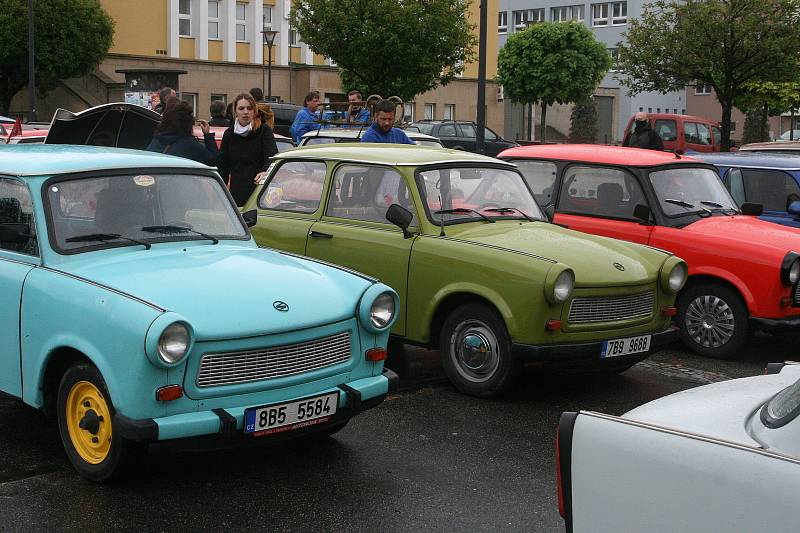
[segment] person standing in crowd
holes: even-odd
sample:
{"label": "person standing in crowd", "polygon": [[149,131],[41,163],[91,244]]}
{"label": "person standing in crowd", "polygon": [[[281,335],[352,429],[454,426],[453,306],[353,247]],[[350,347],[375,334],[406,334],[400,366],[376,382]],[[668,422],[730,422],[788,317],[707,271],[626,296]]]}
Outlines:
{"label": "person standing in crowd", "polygon": [[278,152],[272,129],[262,120],[253,96],[248,93],[242,93],[235,98],[233,111],[234,115],[233,125],[225,131],[221,143],[218,167],[219,173],[226,182],[237,206],[242,206],[248,199],[254,189],[257,182],[269,166],[270,158]]}
{"label": "person standing in crowd", "polygon": [[275,116],[269,104],[264,101],[264,97],[262,89],[257,87],[250,89],[250,93],[256,102],[259,112],[262,116],[262,121],[265,122],[274,130],[275,124]]}
{"label": "person standing in crowd", "polygon": [[663,141],[660,136],[650,126],[647,113],[639,112],[634,115],[635,129],[623,140],[623,146],[664,151]]}
{"label": "person standing in crowd", "polygon": [[319,116],[317,109],[320,103],[320,93],[317,91],[311,91],[306,96],[304,100],[304,107],[298,111],[290,129],[291,134],[295,144],[299,145],[305,132],[316,130],[319,126]]}
{"label": "person standing in crowd", "polygon": [[361,142],[404,144],[416,144],[399,128],[393,127],[395,120],[395,103],[388,100],[380,100],[375,107],[375,116],[373,124],[364,133],[361,138]]}
{"label": "person standing in crowd", "polygon": [[160,114],[163,114],[167,104],[168,100],[177,96],[177,94],[172,88],[168,87],[163,87],[159,92],[159,103],[155,106],[154,111]]}
{"label": "person standing in crowd", "polygon": [[219,153],[216,144],[214,134],[210,132],[208,123],[203,120],[198,121],[204,136],[204,145],[199,144],[193,133],[195,119],[191,105],[173,97],[166,102],[165,109],[161,121],[157,127],[155,135],[146,149],[149,151],[158,152],[191,159],[207,165],[216,165],[217,159]]}
{"label": "person standing in crowd", "polygon": [[226,116],[226,104],[220,100],[213,100],[210,105],[210,110],[211,118],[209,122],[209,126],[220,127],[228,127],[231,125],[231,121]]}
{"label": "person standing in crowd", "polygon": [[350,105],[349,122],[356,123],[348,127],[362,127],[366,124],[369,124],[371,117],[370,113],[363,101],[363,97],[360,91],[356,90],[350,90],[347,95]]}

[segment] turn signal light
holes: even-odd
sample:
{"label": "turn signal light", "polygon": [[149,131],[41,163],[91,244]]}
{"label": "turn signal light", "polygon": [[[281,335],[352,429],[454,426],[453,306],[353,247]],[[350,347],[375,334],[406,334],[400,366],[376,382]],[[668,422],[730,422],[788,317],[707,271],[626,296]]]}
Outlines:
{"label": "turn signal light", "polygon": [[159,401],[171,401],[176,400],[182,397],[184,392],[180,385],[174,384],[176,385],[170,385],[157,389],[156,394],[156,399]]}
{"label": "turn signal light", "polygon": [[551,331],[556,331],[561,330],[564,321],[560,320],[551,319],[546,322],[546,330]]}
{"label": "turn signal light", "polygon": [[386,360],[388,356],[388,351],[384,348],[377,347],[367,350],[365,354],[366,360],[376,362]]}
{"label": "turn signal light", "polygon": [[783,307],[790,307],[793,305],[793,301],[792,297],[782,297],[780,301],[780,306]]}
{"label": "turn signal light", "polygon": [[662,315],[665,316],[676,316],[677,314],[677,308],[675,307],[664,307],[662,310]]}

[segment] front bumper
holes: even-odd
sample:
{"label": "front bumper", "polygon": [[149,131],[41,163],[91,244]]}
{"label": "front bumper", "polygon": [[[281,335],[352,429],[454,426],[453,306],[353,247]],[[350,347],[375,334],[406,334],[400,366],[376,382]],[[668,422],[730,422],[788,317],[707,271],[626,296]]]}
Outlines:
{"label": "front bumper", "polygon": [[665,330],[653,333],[648,351],[618,357],[600,358],[603,341],[595,341],[587,343],[554,344],[542,345],[531,345],[514,343],[512,348],[514,356],[525,362],[538,362],[553,366],[573,367],[578,366],[596,366],[600,368],[611,366],[624,366],[645,359],[652,353],[659,350],[678,339],[678,327],[671,326]]}
{"label": "front bumper", "polygon": [[[243,428],[245,410],[255,405],[248,405],[232,408],[216,409],[186,413],[153,419],[132,419],[118,413],[114,415],[115,434],[132,441],[144,443],[216,435],[226,439],[244,437]],[[400,378],[389,369],[384,369],[382,375],[360,379],[336,387],[344,393],[344,405],[340,405],[335,415],[324,423],[300,429],[277,434],[282,437],[293,437],[324,430],[341,424],[360,413],[379,405],[385,398],[388,393],[396,389]],[[320,394],[331,390],[320,390]],[[292,401],[293,397],[285,400]]]}
{"label": "front bumper", "polygon": [[800,328],[800,315],[772,319],[768,318],[751,317],[750,320],[751,325],[756,329],[771,331],[786,331]]}

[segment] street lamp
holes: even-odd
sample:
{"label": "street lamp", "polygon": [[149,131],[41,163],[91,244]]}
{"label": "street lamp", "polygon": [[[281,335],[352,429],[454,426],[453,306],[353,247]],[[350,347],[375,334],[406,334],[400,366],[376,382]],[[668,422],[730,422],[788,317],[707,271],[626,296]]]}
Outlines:
{"label": "street lamp", "polygon": [[[266,101],[270,102],[272,97],[271,87],[272,53],[271,51],[274,45],[276,37],[278,33],[277,31],[264,29],[261,32],[263,36],[263,40],[268,50],[267,56],[268,64],[268,85]],[[263,79],[263,69],[262,72],[262,91],[264,86]]]}

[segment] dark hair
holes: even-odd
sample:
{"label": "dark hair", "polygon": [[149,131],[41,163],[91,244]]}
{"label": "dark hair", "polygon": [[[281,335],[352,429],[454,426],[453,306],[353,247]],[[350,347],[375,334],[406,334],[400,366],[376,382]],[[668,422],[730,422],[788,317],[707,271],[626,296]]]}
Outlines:
{"label": "dark hair", "polygon": [[192,136],[195,119],[192,106],[186,102],[180,100],[176,97],[171,97],[167,102],[160,122],[156,131],[158,133],[176,133],[182,135]]}
{"label": "dark hair", "polygon": [[211,116],[216,118],[225,116],[226,108],[226,103],[220,100],[213,100],[210,105],[210,112]]}
{"label": "dark hair", "polygon": [[247,100],[251,105],[253,109],[254,113],[252,121],[252,130],[255,131],[259,129],[261,125],[261,115],[258,111],[257,105],[253,97],[250,93],[240,93],[233,101],[233,115],[235,121],[236,111],[236,107],[239,101],[243,99]]}
{"label": "dark hair", "polygon": [[259,102],[264,100],[264,94],[262,89],[257,87],[253,87],[255,88],[251,88],[249,92],[253,97],[256,102]]}
{"label": "dark hair", "polygon": [[320,93],[319,91],[309,91],[305,97],[304,102],[304,106],[310,101],[316,98],[318,99],[321,98]]}
{"label": "dark hair", "polygon": [[375,114],[381,112],[385,112],[395,114],[396,112],[396,107],[395,103],[389,100],[383,99],[378,102],[375,106]]}
{"label": "dark hair", "polygon": [[159,92],[159,101],[166,107],[167,100],[173,95],[174,90],[170,87],[162,87]]}
{"label": "dark hair", "polygon": [[347,97],[358,94],[359,100],[363,100],[363,96],[361,92],[358,90],[352,90],[347,93]]}

